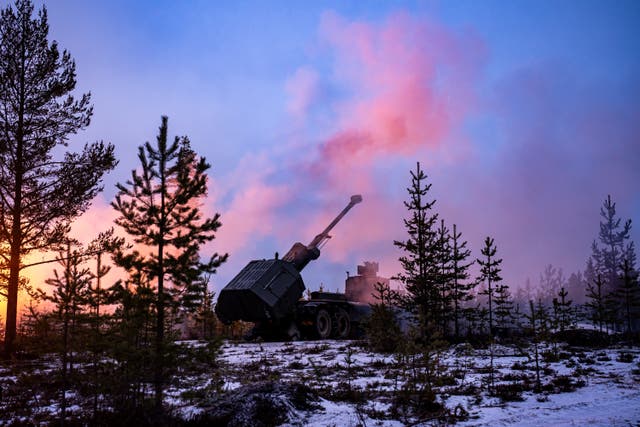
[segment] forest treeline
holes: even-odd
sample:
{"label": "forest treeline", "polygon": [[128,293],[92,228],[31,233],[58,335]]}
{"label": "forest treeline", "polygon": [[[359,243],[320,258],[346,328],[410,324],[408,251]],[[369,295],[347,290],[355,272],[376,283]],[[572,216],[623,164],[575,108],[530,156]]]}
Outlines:
{"label": "forest treeline", "polygon": [[[473,257],[456,223],[449,227],[436,211],[436,201],[430,197],[431,184],[427,182],[427,176],[418,163],[411,173],[411,181],[405,206],[408,213],[404,221],[407,239],[393,242],[403,253],[400,259],[402,270],[395,278],[403,283],[405,292],[392,290],[388,284],[378,283],[375,287],[375,302],[366,328],[368,345],[375,351],[394,354],[398,361],[411,372],[403,386],[400,400],[403,408],[418,417],[433,417],[447,412],[436,394],[444,380],[442,354],[450,346],[469,345],[487,348],[489,377],[486,385],[489,396],[500,396],[504,399],[519,399],[522,392],[528,389],[538,394],[544,390],[544,364],[561,358],[560,343],[576,346],[601,346],[620,341],[630,345],[640,343],[640,290],[634,242],[630,240],[631,220],[624,222],[616,215],[616,206],[609,195],[601,206],[599,232],[593,242],[584,272],[574,273],[566,282],[561,270],[549,265],[540,276],[540,288],[522,287],[513,296],[509,285],[501,277],[503,262],[494,238],[487,236],[477,258]],[[503,384],[494,364],[498,343],[529,350],[535,375],[532,381],[525,376],[524,383]],[[472,276],[471,269],[475,263],[478,275]],[[549,344],[553,350],[544,350]]]}
{"label": "forest treeline", "polygon": [[[548,265],[541,274],[539,287],[534,288],[528,283],[513,293],[510,286],[501,277],[503,262],[494,239],[486,236],[478,257],[474,258],[456,223],[450,229],[435,210],[436,201],[430,198],[431,184],[427,183],[427,176],[418,163],[416,169],[411,172],[411,184],[408,189],[409,199],[405,203],[409,215],[404,221],[408,239],[393,243],[405,253],[400,259],[403,271],[395,277],[404,284],[405,292],[392,291],[388,285],[379,284],[376,289],[378,304],[374,305],[374,315],[381,315],[380,331],[369,331],[382,334],[380,345],[386,349],[397,335],[398,324],[385,333],[384,328],[393,320],[395,307],[401,307],[414,315],[420,325],[420,333],[427,339],[437,336],[452,342],[481,338],[490,339],[496,337],[507,338],[525,333],[532,328],[532,316],[539,324],[538,328],[547,336],[553,332],[561,332],[588,324],[599,332],[618,333],[635,340],[640,330],[640,290],[634,242],[630,238],[631,220],[623,222],[616,214],[616,205],[608,195],[601,206],[599,231],[592,244],[592,253],[585,262],[585,270],[571,275],[568,280],[564,278],[562,270]],[[471,271],[475,263],[477,274],[472,276]]]}
{"label": "forest treeline", "polygon": [[[201,257],[202,246],[213,240],[221,224],[218,213],[208,218],[199,207],[207,194],[207,175],[211,165],[193,150],[188,137],[169,137],[168,118],[162,116],[156,141],[138,146],[139,165],[125,182],[117,184],[117,194],[111,205],[118,214],[115,224],[126,237],[120,237],[113,227],[104,228],[87,246],[69,236],[73,221],[89,208],[91,200],[102,190],[103,177],[117,166],[113,144],[99,141],[57,157],[68,146],[69,138],[89,126],[93,112],[90,93],[75,96],[76,68],[71,55],[49,39],[46,8],[36,11],[30,0],[19,0],[1,10],[0,27],[0,296],[7,301],[2,352],[7,364],[54,353],[61,366],[56,377],[41,385],[60,395],[60,421],[65,424],[70,390],[90,397],[85,413],[95,424],[127,424],[143,418],[151,424],[164,418],[164,390],[175,373],[211,371],[213,389],[221,387],[215,374],[220,337],[238,334],[244,325],[224,327],[215,321],[213,293],[207,288],[211,277],[228,256],[224,252]],[[489,236],[475,259],[456,224],[447,224],[436,212],[426,175],[419,164],[411,174],[404,239],[392,243],[402,251],[401,272],[395,277],[407,291],[400,294],[379,283],[366,331],[369,344],[378,351],[396,352],[404,363],[414,363],[425,376],[407,382],[407,400],[416,399],[415,408],[437,405],[431,388],[424,386],[437,376],[438,352],[443,344],[467,341],[485,344],[521,335],[539,341],[569,330],[586,319],[599,331],[621,332],[636,340],[639,328],[640,292],[634,243],[630,239],[631,222],[618,219],[615,204],[609,196],[602,205],[600,229],[584,271],[564,279],[560,270],[550,266],[542,273],[542,294],[515,292],[501,277],[503,262],[496,240]],[[52,275],[44,284],[28,283],[26,256],[44,251],[56,254]],[[175,339],[186,336],[202,338],[207,344],[195,347],[178,346]],[[30,297],[18,326],[19,295]],[[113,267],[120,269],[122,278],[115,281],[107,276]],[[38,301],[47,302],[47,310],[38,309]],[[471,277],[474,263],[480,274]]]}

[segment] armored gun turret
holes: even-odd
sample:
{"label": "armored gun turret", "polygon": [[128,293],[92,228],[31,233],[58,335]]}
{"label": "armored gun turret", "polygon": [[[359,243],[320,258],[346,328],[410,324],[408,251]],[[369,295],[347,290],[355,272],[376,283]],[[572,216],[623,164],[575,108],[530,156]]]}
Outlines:
{"label": "armored gun turret", "polygon": [[305,288],[300,272],[312,261],[319,257],[321,248],[331,236],[330,232],[351,208],[362,201],[361,195],[353,195],[348,204],[328,226],[307,245],[297,242],[291,248],[284,257],[265,260],[252,260],[221,290],[215,310],[218,318],[227,323],[238,320],[256,323],[257,335],[268,336],[281,336],[297,338],[304,334],[326,338],[332,335],[343,338],[350,334],[352,319],[349,315],[353,308],[342,294],[320,293],[313,293],[310,301],[301,301]]}

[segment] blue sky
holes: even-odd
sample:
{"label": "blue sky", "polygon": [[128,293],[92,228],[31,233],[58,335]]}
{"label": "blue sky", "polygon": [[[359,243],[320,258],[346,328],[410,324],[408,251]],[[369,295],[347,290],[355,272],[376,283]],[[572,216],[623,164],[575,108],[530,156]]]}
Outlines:
{"label": "blue sky", "polygon": [[[70,1],[47,1],[52,37],[71,52],[77,63],[79,90],[91,91],[96,113],[89,129],[71,139],[73,143],[102,139],[115,143],[121,164],[106,180],[105,191],[91,214],[104,219],[116,185],[137,165],[136,146],[154,138],[162,115],[169,115],[169,133],[189,136],[195,149],[212,163],[209,209],[224,214],[220,238],[209,250],[231,251],[230,263],[222,268],[214,286],[223,286],[249,259],[286,251],[294,239],[309,241],[320,224],[343,207],[352,192],[363,192],[365,202],[335,230],[335,238],[305,275],[309,287],[342,285],[345,272],[364,260],[380,260],[384,276],[397,273],[392,240],[404,238],[400,217],[410,169],[420,160],[428,171],[439,211],[449,225],[455,222],[477,256],[485,235],[494,236],[504,259],[504,278],[517,287],[529,276],[535,284],[546,263],[552,263],[568,273],[582,269],[597,228],[599,207],[609,192],[618,203],[619,214],[636,222],[633,237],[639,242],[640,198],[640,133],[640,4],[636,1],[536,1],[348,2]],[[443,109],[448,123],[436,132],[411,129],[420,119],[402,103],[403,84],[385,80],[390,73],[402,81],[404,71],[418,79],[424,72],[425,95],[434,96],[436,113]],[[380,110],[409,124],[409,136],[394,146],[380,139],[378,125],[363,114]],[[368,54],[352,39],[359,32],[372,49]],[[386,86],[379,91],[368,79],[382,79]],[[350,141],[344,135],[368,135],[372,137]],[[352,152],[343,148],[347,142],[358,148]],[[341,158],[322,156],[337,150]],[[385,46],[385,33],[394,39]]]}

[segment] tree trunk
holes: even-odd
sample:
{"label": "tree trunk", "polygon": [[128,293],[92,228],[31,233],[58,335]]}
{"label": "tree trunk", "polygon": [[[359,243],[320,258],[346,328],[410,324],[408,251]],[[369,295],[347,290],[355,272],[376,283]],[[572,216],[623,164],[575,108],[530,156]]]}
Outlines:
{"label": "tree trunk", "polygon": [[62,362],[62,374],[61,372],[62,380],[61,401],[61,405],[60,418],[61,426],[65,426],[67,403],[66,399],[67,377],[68,351],[68,343],[69,321],[68,308],[65,308],[63,324],[63,337]]}
{"label": "tree trunk", "polygon": [[22,242],[22,232],[21,228],[22,212],[23,159],[24,139],[25,95],[26,94],[25,85],[26,47],[23,41],[21,45],[21,66],[19,79],[18,120],[16,132],[15,172],[13,213],[11,211],[12,223],[10,249],[10,272],[8,286],[6,323],[5,328],[4,357],[8,360],[14,352],[14,345],[16,337],[17,323],[18,292],[20,277],[20,262]]}
{"label": "tree trunk", "polygon": [[[11,357],[14,352],[14,344],[16,337],[17,321],[18,292],[20,277],[20,261],[22,241],[21,223],[22,217],[21,207],[22,201],[22,171],[17,169],[14,191],[14,208],[12,214],[12,224],[10,248],[10,272],[8,285],[7,306],[5,335],[4,350],[4,357],[7,359]],[[16,162],[19,169],[21,169],[22,161],[22,139],[19,131],[17,146],[17,157]]]}
{"label": "tree trunk", "polygon": [[98,252],[97,257],[96,280],[96,308],[95,329],[93,355],[93,371],[94,383],[93,414],[92,418],[95,422],[98,408],[98,354],[100,350],[100,303],[101,293],[100,289],[101,269],[101,252]]}
{"label": "tree trunk", "polygon": [[[491,280],[489,277],[488,282],[488,295],[489,317],[489,331],[491,336],[495,335],[494,334],[493,323],[493,318],[492,313],[493,315],[492,304],[492,293]],[[491,258],[489,256],[489,266],[490,264],[490,260]]]}
{"label": "tree trunk", "polygon": [[160,218],[159,229],[158,256],[158,290],[157,313],[156,336],[156,355],[155,378],[155,407],[158,415],[162,414],[163,394],[163,389],[164,347],[164,263],[164,259],[165,217],[165,195],[166,189],[165,174],[166,170],[165,159],[165,150],[163,146],[159,167],[161,183]]}

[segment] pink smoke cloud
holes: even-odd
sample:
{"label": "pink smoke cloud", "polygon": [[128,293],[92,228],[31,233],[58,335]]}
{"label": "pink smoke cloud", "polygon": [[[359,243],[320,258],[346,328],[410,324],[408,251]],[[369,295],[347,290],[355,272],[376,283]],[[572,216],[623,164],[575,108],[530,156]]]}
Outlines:
{"label": "pink smoke cloud", "polygon": [[287,81],[285,85],[285,90],[288,96],[287,105],[287,112],[299,120],[304,120],[308,112],[309,107],[315,100],[318,90],[318,83],[319,77],[316,71],[308,67],[299,67],[296,71]]}
{"label": "pink smoke cloud", "polygon": [[[333,261],[344,260],[355,245],[366,247],[385,245],[388,252],[392,247],[392,240],[402,236],[400,219],[404,213],[397,191],[389,192],[379,187],[390,184],[383,174],[390,172],[379,167],[391,161],[414,167],[416,158],[455,158],[455,149],[466,153],[465,141],[458,141],[464,121],[477,105],[476,86],[481,76],[486,51],[481,40],[472,34],[460,33],[431,21],[413,18],[405,14],[394,15],[379,25],[348,21],[333,13],[326,13],[321,22],[320,36],[334,59],[333,76],[347,94],[335,103],[336,129],[319,145],[317,158],[311,161],[309,168],[312,179],[319,182],[315,187],[328,199],[343,198],[359,191],[366,197],[363,206],[355,209],[349,222],[356,225],[340,231],[340,242],[331,248],[330,256]],[[325,214],[314,219],[314,228],[326,222],[331,215]],[[379,256],[384,256],[385,251],[373,251]],[[403,178],[409,177],[404,168],[401,173]],[[397,190],[405,188],[406,178]]]}
{"label": "pink smoke cloud", "polygon": [[375,26],[361,22],[348,22],[333,13],[326,13],[321,24],[321,36],[335,53],[335,74],[348,89],[352,95],[337,106],[339,129],[320,147],[322,160],[340,164],[352,159],[369,160],[388,153],[410,155],[425,147],[437,148],[464,119],[475,103],[474,87],[482,65],[485,50],[481,42],[471,35],[460,34],[432,22],[415,19],[405,14],[398,14],[388,19],[384,24]]}
{"label": "pink smoke cloud", "polygon": [[[215,210],[221,214],[222,226],[212,244],[217,252],[228,252],[233,255],[238,251],[250,249],[255,247],[255,243],[266,236],[272,235],[274,231],[273,227],[277,222],[276,217],[278,208],[291,201],[291,188],[283,184],[268,184],[268,177],[274,173],[274,166],[269,158],[263,154],[252,153],[247,155],[242,159],[233,175],[225,178],[210,180],[210,194],[208,201],[208,206],[216,206]],[[210,208],[206,208],[205,213],[211,217],[215,212]],[[226,205],[222,202],[226,197],[230,200]]]}
{"label": "pink smoke cloud", "polygon": [[231,205],[223,211],[222,216],[223,227],[221,228],[216,241],[216,247],[223,248],[224,251],[232,253],[266,236],[273,234],[276,214],[276,209],[289,200],[288,188],[284,186],[270,186],[257,180],[250,183],[235,196]]}
{"label": "pink smoke cloud", "polygon": [[[475,88],[482,70],[485,54],[483,43],[473,34],[459,32],[430,21],[398,13],[380,24],[347,20],[333,13],[326,13],[322,18],[319,31],[320,50],[329,57],[332,73],[322,75],[310,66],[301,67],[286,81],[287,109],[294,120],[294,128],[300,120],[328,125],[315,143],[292,144],[285,153],[280,146],[248,157],[262,159],[258,165],[242,161],[234,179],[220,182],[234,187],[222,216],[223,225],[215,246],[230,252],[234,262],[220,270],[229,275],[236,273],[238,258],[246,262],[253,256],[270,257],[271,253],[256,254],[255,247],[259,239],[272,238],[283,253],[295,241],[308,242],[328,224],[346,204],[351,194],[363,194],[365,202],[355,207],[335,230],[322,257],[325,262],[354,264],[367,258],[382,260],[381,265],[388,275],[395,274],[391,259],[398,259],[391,242],[402,237],[403,196],[397,196],[407,185],[407,169],[415,166],[416,157],[452,149],[446,144],[459,136],[464,120],[476,104]],[[399,186],[392,191],[380,187],[390,185],[391,173]],[[243,175],[252,170],[262,170],[250,179]],[[387,164],[404,165],[391,171]]]}
{"label": "pink smoke cloud", "polygon": [[89,209],[82,215],[73,222],[71,236],[77,239],[81,242],[86,245],[96,238],[100,232],[106,231],[113,226],[119,235],[125,236],[124,232],[115,227],[114,222],[119,215],[117,211],[111,207],[110,202],[106,200],[102,194],[93,200]]}

